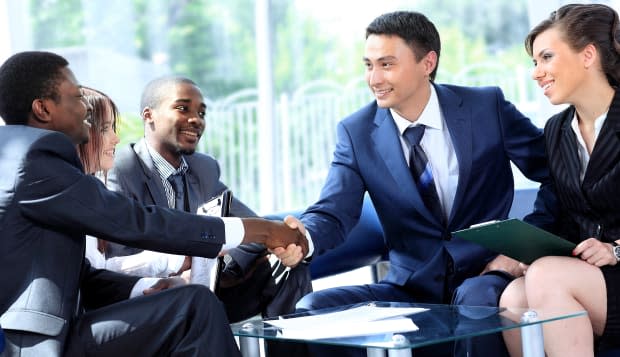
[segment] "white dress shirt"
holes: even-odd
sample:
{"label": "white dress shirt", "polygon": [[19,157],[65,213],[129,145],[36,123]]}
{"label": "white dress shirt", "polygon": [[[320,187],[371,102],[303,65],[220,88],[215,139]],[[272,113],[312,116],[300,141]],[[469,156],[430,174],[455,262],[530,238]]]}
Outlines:
{"label": "white dress shirt", "polygon": [[[582,182],[585,176],[586,169],[589,162],[590,156],[587,149],[586,145],[580,130],[577,115],[576,111],[571,123],[571,127],[576,136],[578,144],[578,152],[579,160],[581,164],[580,171],[580,181]],[[594,134],[594,144],[600,133],[602,127],[606,119],[608,111],[602,114],[602,115],[595,119],[594,126],[595,131]]]}

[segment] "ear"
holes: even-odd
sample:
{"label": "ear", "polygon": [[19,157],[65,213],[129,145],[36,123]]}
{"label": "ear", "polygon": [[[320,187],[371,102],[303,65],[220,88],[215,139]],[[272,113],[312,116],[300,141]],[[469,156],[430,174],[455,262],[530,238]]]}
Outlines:
{"label": "ear", "polygon": [[47,125],[52,121],[52,117],[49,109],[49,104],[48,100],[44,99],[35,99],[32,103],[31,107],[32,113],[34,118],[33,119],[42,124]]}
{"label": "ear", "polygon": [[429,51],[424,57],[422,60],[425,65],[425,71],[427,76],[431,76],[430,75],[435,69],[437,65],[437,53],[434,51]]}
{"label": "ear", "polygon": [[141,116],[145,124],[147,123],[151,123],[153,122],[152,113],[152,109],[149,107],[144,107],[142,111]]}
{"label": "ear", "polygon": [[591,43],[590,43],[581,51],[582,57],[583,55],[583,60],[584,66],[586,69],[591,67],[595,64],[598,59],[598,52],[595,46]]}

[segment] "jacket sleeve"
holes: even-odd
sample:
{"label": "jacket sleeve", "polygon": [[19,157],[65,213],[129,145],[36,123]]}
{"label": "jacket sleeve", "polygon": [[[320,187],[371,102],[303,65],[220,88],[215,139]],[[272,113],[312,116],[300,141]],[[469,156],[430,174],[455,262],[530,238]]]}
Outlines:
{"label": "jacket sleeve", "polygon": [[87,234],[108,240],[140,248],[177,254],[216,257],[225,241],[224,224],[220,218],[201,216],[155,206],[144,206],[117,193],[109,191],[97,178],[84,174],[75,162],[79,162],[75,149],[68,139],[54,135],[47,135],[34,144],[24,168],[25,175],[21,184],[26,185],[27,189],[20,190],[19,205],[22,214],[37,222],[75,234]]}

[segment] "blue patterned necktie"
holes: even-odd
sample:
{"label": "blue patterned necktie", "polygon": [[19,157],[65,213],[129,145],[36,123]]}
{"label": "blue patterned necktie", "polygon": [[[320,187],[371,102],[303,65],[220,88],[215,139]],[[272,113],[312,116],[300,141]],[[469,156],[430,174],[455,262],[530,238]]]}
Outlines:
{"label": "blue patterned necktie", "polygon": [[444,222],[444,216],[435,186],[431,168],[426,155],[419,143],[424,135],[425,125],[418,125],[407,128],[403,134],[406,141],[410,146],[409,161],[410,172],[415,181],[419,192],[426,206],[443,224]]}
{"label": "blue patterned necktie", "polygon": [[171,175],[166,179],[170,182],[175,193],[175,209],[187,211],[184,204],[184,200],[185,194],[184,189],[183,174],[179,173],[176,173]]}

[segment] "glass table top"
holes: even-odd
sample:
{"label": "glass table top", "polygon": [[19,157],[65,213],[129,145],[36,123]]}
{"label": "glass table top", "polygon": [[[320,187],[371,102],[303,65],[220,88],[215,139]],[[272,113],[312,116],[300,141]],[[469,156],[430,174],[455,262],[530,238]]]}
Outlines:
{"label": "glass table top", "polygon": [[[263,338],[269,340],[285,340],[370,348],[386,348],[390,349],[411,348],[498,332],[509,329],[586,315],[585,311],[565,313],[554,311],[534,311],[522,308],[508,308],[444,305],[392,302],[368,302],[294,314],[271,319],[255,319],[231,324],[234,336]],[[368,326],[389,326],[392,322],[383,322],[378,325],[374,325],[365,320],[370,315],[366,312],[350,319],[352,314],[337,316],[341,313],[356,312],[368,307],[387,308],[381,311],[399,310],[399,308],[419,308],[425,311],[403,315],[398,322],[413,322],[419,329],[413,331],[368,333]],[[292,334],[287,327],[275,327],[269,322],[278,323],[295,317],[306,317],[300,334]],[[348,333],[358,329],[361,335],[342,337],[333,337],[343,332]],[[324,319],[325,316],[332,316],[336,313],[336,318]],[[322,336],[321,332],[328,332]],[[284,323],[296,321],[292,320]]]}

